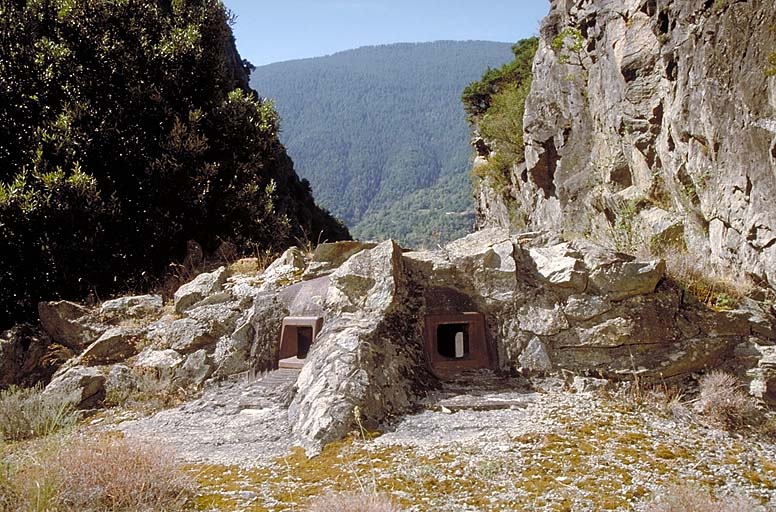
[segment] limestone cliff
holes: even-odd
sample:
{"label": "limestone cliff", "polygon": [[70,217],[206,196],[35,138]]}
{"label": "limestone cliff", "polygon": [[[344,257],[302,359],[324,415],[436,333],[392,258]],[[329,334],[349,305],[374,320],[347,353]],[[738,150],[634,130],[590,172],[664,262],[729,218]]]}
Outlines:
{"label": "limestone cliff", "polygon": [[550,13],[542,23],[539,48],[533,64],[533,81],[524,116],[525,164],[513,165],[505,193],[498,193],[486,184],[479,189],[479,224],[556,231],[569,239],[589,237],[624,250],[648,249],[659,255],[686,249],[698,260],[748,275],[761,284],[776,286],[776,79],[766,75],[770,56],[776,48],[776,7],[771,0],[552,0]]}

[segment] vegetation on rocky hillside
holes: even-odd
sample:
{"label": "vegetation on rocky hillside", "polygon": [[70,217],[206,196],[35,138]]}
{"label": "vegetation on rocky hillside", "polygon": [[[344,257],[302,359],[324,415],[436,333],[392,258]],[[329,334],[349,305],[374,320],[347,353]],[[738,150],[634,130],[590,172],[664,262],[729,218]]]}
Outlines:
{"label": "vegetation on rocky hillside", "polygon": [[475,168],[474,175],[482,179],[490,178],[495,189],[501,191],[507,185],[509,170],[513,164],[523,160],[523,118],[526,100],[530,91],[532,73],[531,69],[533,58],[538,46],[538,38],[523,39],[513,46],[514,60],[500,68],[488,70],[480,80],[472,83],[465,89],[461,98],[471,123],[477,126],[478,131],[488,148],[496,153],[490,156],[486,164]]}
{"label": "vegetation on rocky hillside", "polygon": [[[448,241],[469,233],[473,224],[472,216],[447,214],[473,211],[470,185],[453,177],[468,174],[470,148],[465,116],[457,99],[466,84],[480,75],[489,66],[498,67],[510,59],[509,44],[475,41],[458,42],[442,41],[430,43],[388,45],[362,48],[320,58],[278,63],[257,68],[251,75],[251,83],[261,95],[273,98],[283,120],[282,139],[298,164],[300,174],[312,182],[320,202],[348,224],[356,237],[382,239],[390,237],[408,245],[432,245],[438,240]],[[408,198],[416,193],[435,196],[443,208],[427,216],[421,200]],[[463,188],[447,186],[451,179]]]}
{"label": "vegetation on rocky hillside", "polygon": [[304,235],[331,239],[346,237],[348,231],[313,203],[309,184],[298,179],[277,137],[278,125],[275,109],[248,88],[246,67],[235,50],[227,11],[219,0],[170,0],[107,1],[38,0],[0,3],[0,204],[0,327],[30,314],[39,298],[82,298],[91,292],[99,296],[152,284],[171,261],[183,258],[187,240],[196,239],[208,252],[227,239],[242,251],[282,247]]}

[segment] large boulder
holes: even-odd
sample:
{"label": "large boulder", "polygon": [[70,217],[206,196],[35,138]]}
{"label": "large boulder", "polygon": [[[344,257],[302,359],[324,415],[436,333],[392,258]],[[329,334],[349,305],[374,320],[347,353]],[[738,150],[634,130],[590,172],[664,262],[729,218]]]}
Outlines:
{"label": "large boulder", "polygon": [[78,357],[78,363],[83,365],[90,366],[102,365],[116,363],[124,360],[136,354],[139,350],[139,346],[143,338],[144,331],[140,328],[124,327],[115,327],[107,330],[94,342],[86,348],[82,354]]}
{"label": "large boulder", "polygon": [[195,304],[209,296],[222,290],[224,284],[228,276],[226,268],[222,266],[213,272],[200,274],[192,281],[180,287],[174,294],[174,308],[177,313],[182,313]]}
{"label": "large boulder", "polygon": [[77,366],[65,371],[53,379],[45,388],[43,394],[53,398],[62,403],[70,404],[74,407],[83,409],[94,408],[105,398],[105,375],[98,369],[93,367]]}
{"label": "large boulder", "polygon": [[190,318],[182,318],[172,322],[167,326],[162,335],[164,340],[164,347],[172,349],[182,354],[187,354],[198,350],[204,348],[215,345],[217,339],[205,326],[194,319]]}
{"label": "large boulder", "polygon": [[52,302],[42,302],[38,304],[38,312],[42,328],[50,336],[52,340],[73,350],[80,351],[98,338],[108,328],[97,321],[94,314],[90,309],[75,303],[67,301],[54,301]]}
{"label": "large boulder", "polygon": [[422,341],[419,334],[417,303],[407,294],[406,279],[400,248],[391,240],[370,249],[357,253],[331,275],[331,283],[326,300],[326,308],[331,314],[310,353],[297,381],[297,392],[289,410],[289,417],[294,433],[309,454],[316,454],[324,444],[344,436],[359,421],[368,426],[376,425],[386,418],[406,410],[413,404],[415,387],[424,380],[422,357]]}
{"label": "large boulder", "polygon": [[132,365],[142,373],[152,373],[156,377],[160,379],[172,379],[178,367],[185,361],[185,357],[173,349],[157,350],[149,348],[139,353]]}
{"label": "large boulder", "polygon": [[589,278],[590,286],[599,293],[604,294],[614,300],[619,300],[652,292],[665,273],[665,263],[662,259],[644,262],[632,261],[621,261],[597,268],[592,271]]}
{"label": "large boulder", "polygon": [[536,270],[547,282],[551,286],[579,293],[584,291],[587,285],[588,276],[584,264],[576,250],[572,249],[568,243],[564,243],[546,247],[533,247],[528,250],[530,257],[536,266]]}

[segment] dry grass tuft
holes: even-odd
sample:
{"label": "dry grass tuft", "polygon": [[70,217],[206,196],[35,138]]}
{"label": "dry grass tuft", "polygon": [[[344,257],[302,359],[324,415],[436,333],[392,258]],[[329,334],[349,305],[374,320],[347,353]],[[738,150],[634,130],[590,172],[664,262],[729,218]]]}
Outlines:
{"label": "dry grass tuft", "polygon": [[[6,511],[39,510],[139,511],[154,510],[176,511],[184,509],[195,490],[193,480],[176,467],[170,454],[159,447],[147,444],[133,444],[124,439],[113,437],[66,439],[57,445],[44,445],[34,454],[26,453],[17,462],[0,469],[5,474],[0,474],[0,504],[6,505]],[[7,495],[15,502],[9,506],[2,502]]]}
{"label": "dry grass tuft", "polygon": [[104,403],[109,407],[121,406],[148,414],[180,405],[196,394],[197,388],[185,388],[178,385],[170,378],[161,376],[153,369],[134,369],[132,383],[125,386],[110,389],[107,393]]}
{"label": "dry grass tuft", "polygon": [[735,377],[722,371],[716,370],[700,378],[699,395],[696,405],[696,409],[706,420],[714,425],[729,429],[733,429],[756,422],[759,412],[753,399],[744,392],[740,383]]}
{"label": "dry grass tuft", "polygon": [[753,512],[764,511],[765,509],[749,497],[740,494],[728,496],[716,499],[707,492],[695,485],[684,484],[667,487],[655,495],[652,500],[645,508],[645,512]]}
{"label": "dry grass tuft", "polygon": [[17,441],[46,436],[69,428],[75,425],[80,417],[79,413],[70,405],[61,403],[43,395],[39,386],[31,388],[20,388],[12,386],[6,390],[0,391],[0,440]]}
{"label": "dry grass tuft", "polygon": [[727,310],[734,309],[744,297],[751,295],[757,287],[750,278],[740,275],[736,275],[729,270],[725,271],[712,264],[699,261],[696,255],[685,252],[673,252],[665,256],[667,271],[668,275],[681,285],[701,302],[707,306],[719,310]]}
{"label": "dry grass tuft", "polygon": [[670,386],[664,383],[658,384],[647,384],[637,376],[633,381],[629,382],[625,388],[615,394],[614,398],[633,410],[650,410],[667,416],[682,417],[687,416],[687,409],[684,400],[685,396],[683,391],[678,386]]}
{"label": "dry grass tuft", "polygon": [[332,494],[321,497],[315,499],[312,505],[309,509],[310,512],[401,512],[402,509],[395,505],[389,498],[382,495],[362,492],[363,493],[346,493]]}

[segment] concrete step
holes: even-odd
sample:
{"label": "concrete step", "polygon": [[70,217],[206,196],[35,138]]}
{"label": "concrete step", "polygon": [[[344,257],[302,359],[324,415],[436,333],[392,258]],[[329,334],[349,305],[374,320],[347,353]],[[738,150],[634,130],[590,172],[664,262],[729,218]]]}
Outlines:
{"label": "concrete step", "polygon": [[278,364],[279,369],[290,369],[301,370],[305,363],[307,359],[301,359],[297,357],[288,357],[290,358],[281,359]]}

